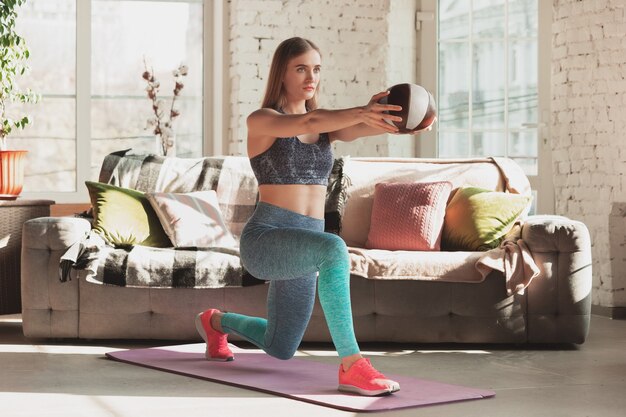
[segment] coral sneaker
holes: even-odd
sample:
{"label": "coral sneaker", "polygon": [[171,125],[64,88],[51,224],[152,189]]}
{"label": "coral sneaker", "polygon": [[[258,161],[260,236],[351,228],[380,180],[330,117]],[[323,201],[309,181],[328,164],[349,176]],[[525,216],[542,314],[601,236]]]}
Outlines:
{"label": "coral sneaker", "polygon": [[234,361],[234,356],[232,352],[228,347],[227,334],[215,330],[211,325],[211,316],[215,313],[220,311],[216,309],[210,309],[198,314],[195,319],[195,325],[198,332],[206,343],[207,345],[205,355],[206,359],[210,361]]}
{"label": "coral sneaker", "polygon": [[388,379],[381,373],[372,366],[370,360],[365,358],[361,358],[354,363],[347,371],[344,371],[343,366],[340,364],[339,373],[339,391],[351,392],[366,396],[388,395],[394,392],[399,391],[400,387],[398,383]]}

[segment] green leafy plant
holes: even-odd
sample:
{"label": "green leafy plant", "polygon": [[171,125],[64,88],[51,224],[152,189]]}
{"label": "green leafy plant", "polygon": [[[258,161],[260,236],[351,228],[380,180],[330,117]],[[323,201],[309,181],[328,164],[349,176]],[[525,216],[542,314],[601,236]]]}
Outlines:
{"label": "green leafy plant", "polygon": [[15,23],[17,16],[17,9],[24,4],[27,0],[1,0],[0,5],[0,150],[6,150],[6,138],[14,128],[22,129],[33,121],[29,115],[22,115],[18,117],[11,117],[7,112],[7,105],[12,102],[17,103],[35,103],[39,100],[40,96],[29,89],[21,91],[16,80],[30,69],[26,63],[30,55],[24,39],[15,32]]}

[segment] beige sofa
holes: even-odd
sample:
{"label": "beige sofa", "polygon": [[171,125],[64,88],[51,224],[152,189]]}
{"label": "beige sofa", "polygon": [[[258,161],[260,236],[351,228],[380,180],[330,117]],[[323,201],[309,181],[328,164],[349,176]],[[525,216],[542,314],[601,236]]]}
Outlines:
{"label": "beige sofa", "polygon": [[[475,266],[482,252],[413,252],[369,251],[363,249],[369,228],[374,186],[377,182],[403,182],[449,180],[456,187],[471,185],[493,190],[530,193],[528,181],[516,164],[508,159],[437,160],[377,158],[348,158],[343,161],[342,176],[341,236],[350,248],[353,270],[351,280],[352,302],[355,330],[359,341],[506,343],[583,343],[588,333],[591,297],[591,258],[589,232],[583,223],[558,216],[530,216],[524,220],[520,236],[528,246],[540,272],[524,292],[507,295],[503,273],[494,271],[482,279]],[[25,223],[23,231],[22,266],[23,330],[27,337],[200,340],[192,322],[196,313],[210,307],[264,317],[267,285],[234,288],[132,288],[98,284],[88,281],[81,270],[70,282],[59,282],[59,258],[90,230],[90,222],[83,218],[36,218]],[[305,341],[331,341],[318,301],[305,337]],[[410,264],[408,277],[396,272],[385,274],[385,266],[399,263]],[[257,191],[252,188],[239,192],[238,198],[254,203]],[[185,190],[174,183],[164,185],[157,180],[153,188],[175,192]],[[245,219],[230,216],[230,224],[236,238]],[[130,184],[118,174],[104,178],[100,180],[125,185]],[[194,166],[212,166],[211,158],[201,158]],[[250,167],[245,157],[230,157],[243,167]],[[221,179],[205,183],[218,188]]]}

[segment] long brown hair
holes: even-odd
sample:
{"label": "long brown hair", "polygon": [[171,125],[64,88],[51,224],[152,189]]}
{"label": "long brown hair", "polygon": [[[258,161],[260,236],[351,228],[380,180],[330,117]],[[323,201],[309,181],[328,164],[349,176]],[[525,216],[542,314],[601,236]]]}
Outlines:
{"label": "long brown hair", "polygon": [[[287,70],[287,63],[293,58],[301,55],[311,50],[315,50],[321,55],[319,48],[312,42],[306,39],[298,37],[294,37],[281,42],[274,53],[271,65],[266,89],[262,105],[263,108],[270,108],[278,110],[285,105],[285,94],[283,84],[283,79]],[[315,110],[318,106],[318,100],[319,82],[314,95],[314,96],[305,103],[307,110]]]}

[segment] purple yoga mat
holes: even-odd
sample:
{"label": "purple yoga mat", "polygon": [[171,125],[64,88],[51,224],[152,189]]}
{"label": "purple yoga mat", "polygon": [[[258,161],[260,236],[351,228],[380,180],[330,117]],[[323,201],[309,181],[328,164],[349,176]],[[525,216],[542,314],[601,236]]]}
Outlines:
{"label": "purple yoga mat", "polygon": [[259,350],[246,350],[230,345],[236,359],[231,362],[211,362],[204,359],[205,343],[161,347],[110,352],[105,355],[111,359],[155,369],[259,391],[324,406],[350,411],[377,411],[404,408],[491,397],[495,395],[493,391],[473,388],[384,373],[388,378],[398,381],[401,386],[401,390],[391,395],[379,397],[366,397],[337,391],[338,377],[338,365],[333,365],[295,358],[285,361],[273,358]]}

